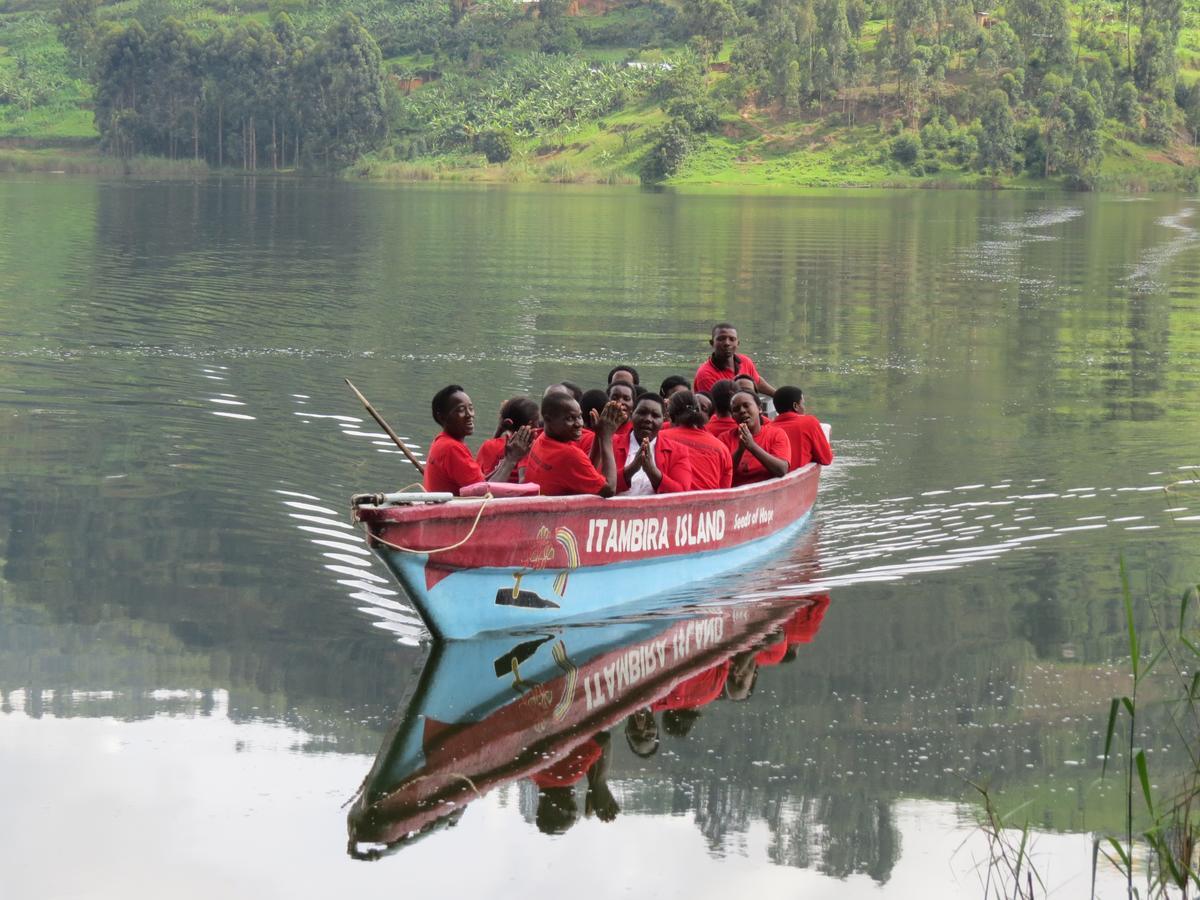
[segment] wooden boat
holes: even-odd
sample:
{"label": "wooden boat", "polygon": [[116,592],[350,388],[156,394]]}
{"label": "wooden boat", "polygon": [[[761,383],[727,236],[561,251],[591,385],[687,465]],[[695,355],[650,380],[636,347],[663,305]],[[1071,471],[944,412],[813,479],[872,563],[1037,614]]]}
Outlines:
{"label": "wooden boat", "polygon": [[387,736],[348,814],[350,855],[370,860],[456,823],[468,804],[499,786],[542,773],[630,715],[666,697],[690,679],[701,680],[735,654],[755,667],[760,648],[811,641],[820,625],[829,598],[794,596],[750,603],[730,604],[684,615],[652,617],[586,626],[561,626],[540,634],[504,633],[469,641],[434,643],[406,711]]}
{"label": "wooden boat", "polygon": [[368,528],[370,545],[403,585],[430,631],[437,638],[460,639],[491,631],[542,627],[546,624],[597,619],[665,594],[681,600],[680,589],[690,585],[711,593],[711,580],[751,565],[756,559],[786,544],[807,519],[817,495],[820,467],[813,463],[783,477],[731,489],[604,499],[593,496],[484,498],[470,499],[424,493],[356,496],[353,515]]}

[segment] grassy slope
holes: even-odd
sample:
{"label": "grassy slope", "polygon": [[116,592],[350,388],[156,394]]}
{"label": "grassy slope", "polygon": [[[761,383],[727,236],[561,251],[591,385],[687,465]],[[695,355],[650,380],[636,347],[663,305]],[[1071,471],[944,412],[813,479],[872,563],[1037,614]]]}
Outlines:
{"label": "grassy slope", "polygon": [[[856,89],[861,109],[853,126],[838,125],[838,117],[807,110],[802,116],[755,109],[727,116],[719,133],[704,140],[670,183],[681,187],[740,186],[771,188],[827,186],[973,186],[997,184],[946,160],[939,170],[916,177],[889,159],[882,149],[896,117],[887,85],[880,93],[870,88]],[[90,110],[90,87],[70,76],[68,55],[57,41],[52,21],[55,0],[0,0],[0,79],[15,74],[19,55],[31,60],[50,89],[42,103],[26,110],[15,104],[0,105],[0,169],[101,170],[102,164],[81,159],[81,149],[97,138]],[[600,122],[583,123],[551,150],[540,137],[518,143],[513,160],[490,166],[477,154],[428,157],[412,162],[393,162],[388,150],[354,167],[359,176],[417,180],[633,182],[651,132],[665,120],[661,109],[644,103],[626,108]],[[1170,148],[1151,148],[1125,140],[1114,130],[1105,143],[1102,183],[1108,187],[1139,190],[1176,187],[1186,170],[1200,161],[1184,140]],[[238,6],[236,15],[210,0],[125,0],[102,7],[103,20],[122,21],[133,15],[141,2],[151,3],[201,27],[247,18],[266,19],[266,4],[253,2]],[[1190,83],[1200,78],[1200,28],[1186,28],[1180,40],[1181,79]],[[596,46],[583,52],[597,61],[618,61],[636,50]],[[883,24],[874,20],[865,25],[860,50],[868,55]],[[420,68],[431,59],[389,59],[390,67]],[[1003,179],[1005,186],[1046,185],[1042,180],[1022,177]],[[1103,27],[1116,34],[1122,26],[1114,22]],[[585,35],[594,20],[581,22]]]}

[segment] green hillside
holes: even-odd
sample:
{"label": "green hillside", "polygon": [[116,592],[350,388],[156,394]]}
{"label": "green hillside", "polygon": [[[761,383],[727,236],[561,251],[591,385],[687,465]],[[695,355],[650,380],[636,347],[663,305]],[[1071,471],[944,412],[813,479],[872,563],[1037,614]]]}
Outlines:
{"label": "green hillside", "polygon": [[0,3],[0,169],[195,173],[206,169],[336,171],[378,178],[522,181],[662,182],[683,186],[1064,186],[1122,190],[1195,189],[1200,162],[1194,142],[1200,125],[1200,15],[1195,0],[1145,0],[1140,4],[1013,0],[998,8],[949,0],[662,0],[610,4],[608,0],[484,0],[274,0],[237,5],[231,0],[5,0]]}

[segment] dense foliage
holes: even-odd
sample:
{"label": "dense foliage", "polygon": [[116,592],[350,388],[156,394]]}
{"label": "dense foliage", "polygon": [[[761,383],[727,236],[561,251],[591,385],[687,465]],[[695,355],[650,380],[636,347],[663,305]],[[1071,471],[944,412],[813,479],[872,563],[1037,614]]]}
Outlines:
{"label": "dense foliage", "polygon": [[38,110],[94,107],[96,127],[108,151],[202,158],[215,165],[345,165],[394,137],[386,157],[476,156],[494,163],[571,145],[570,134],[621,116],[588,158],[652,180],[672,177],[708,148],[755,138],[742,121],[790,148],[805,128],[826,130],[825,146],[849,142],[851,129],[875,128],[859,158],[906,176],[953,170],[999,176],[1059,177],[1081,186],[1095,183],[1107,153],[1130,157],[1136,144],[1166,148],[1165,158],[1182,168],[1197,167],[1192,145],[1200,135],[1200,93],[1195,86],[1200,49],[1195,10],[1178,0],[1014,0],[985,13],[966,0],[669,0],[479,0],[252,0],[244,12],[213,0],[132,0],[105,7],[97,0],[29,0],[57,4],[54,9],[0,15],[0,122]]}
{"label": "dense foliage", "polygon": [[232,30],[218,29],[203,39],[170,17],[148,32],[138,21],[106,35],[98,49],[95,71],[96,93],[95,115],[104,148],[123,157],[143,153],[203,158],[218,165],[237,163],[248,169],[303,160],[326,167],[344,166],[374,147],[386,132],[386,102],[380,53],[376,44],[351,14],[339,19],[317,40],[299,36],[285,13],[268,29],[252,21]]}
{"label": "dense foliage", "polygon": [[507,129],[518,137],[527,138],[549,133],[608,114],[646,91],[659,74],[654,68],[591,64],[583,58],[535,54],[496,70],[486,82],[459,75],[449,75],[427,88],[402,99],[397,113],[398,130],[428,137],[432,149],[473,143],[480,133]]}

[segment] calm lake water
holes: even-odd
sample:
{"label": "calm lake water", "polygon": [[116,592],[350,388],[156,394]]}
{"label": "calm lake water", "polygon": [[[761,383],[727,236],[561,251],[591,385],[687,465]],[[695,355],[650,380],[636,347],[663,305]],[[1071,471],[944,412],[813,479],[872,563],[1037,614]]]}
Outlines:
{"label": "calm lake water", "polygon": [[[6,897],[359,897],[455,895],[937,897],[981,896],[986,854],[971,779],[1035,826],[1040,871],[1059,896],[1087,895],[1093,831],[1118,831],[1124,803],[1118,782],[1097,786],[1109,698],[1126,689],[1119,561],[1124,556],[1138,597],[1167,599],[1200,570],[1200,230],[1194,198],[860,191],[787,196],[693,196],[620,189],[391,186],[268,180],[159,184],[40,177],[0,181],[0,857]],[[350,376],[402,435],[425,447],[434,434],[427,398],[449,380],[468,385],[487,435],[500,400],[564,378],[597,387],[615,362],[636,364],[645,383],[696,369],[712,322],[730,318],[767,379],[804,387],[811,409],[832,425],[837,462],[825,472],[813,523],[794,548],[727,589],[760,597],[815,596],[823,614],[783,659],[762,660],[749,698],[712,701],[644,758],[632,753],[619,723],[604,728],[615,819],[587,814],[581,782],[574,821],[543,834],[538,789],[526,776],[493,785],[441,831],[374,863],[347,855],[347,807],[380,754],[425,720],[404,719],[409,702],[471,680],[428,648],[405,598],[347,523],[351,492],[399,488],[417,479],[342,384]],[[1171,730],[1152,725],[1141,739],[1165,788],[1174,764]]]}

